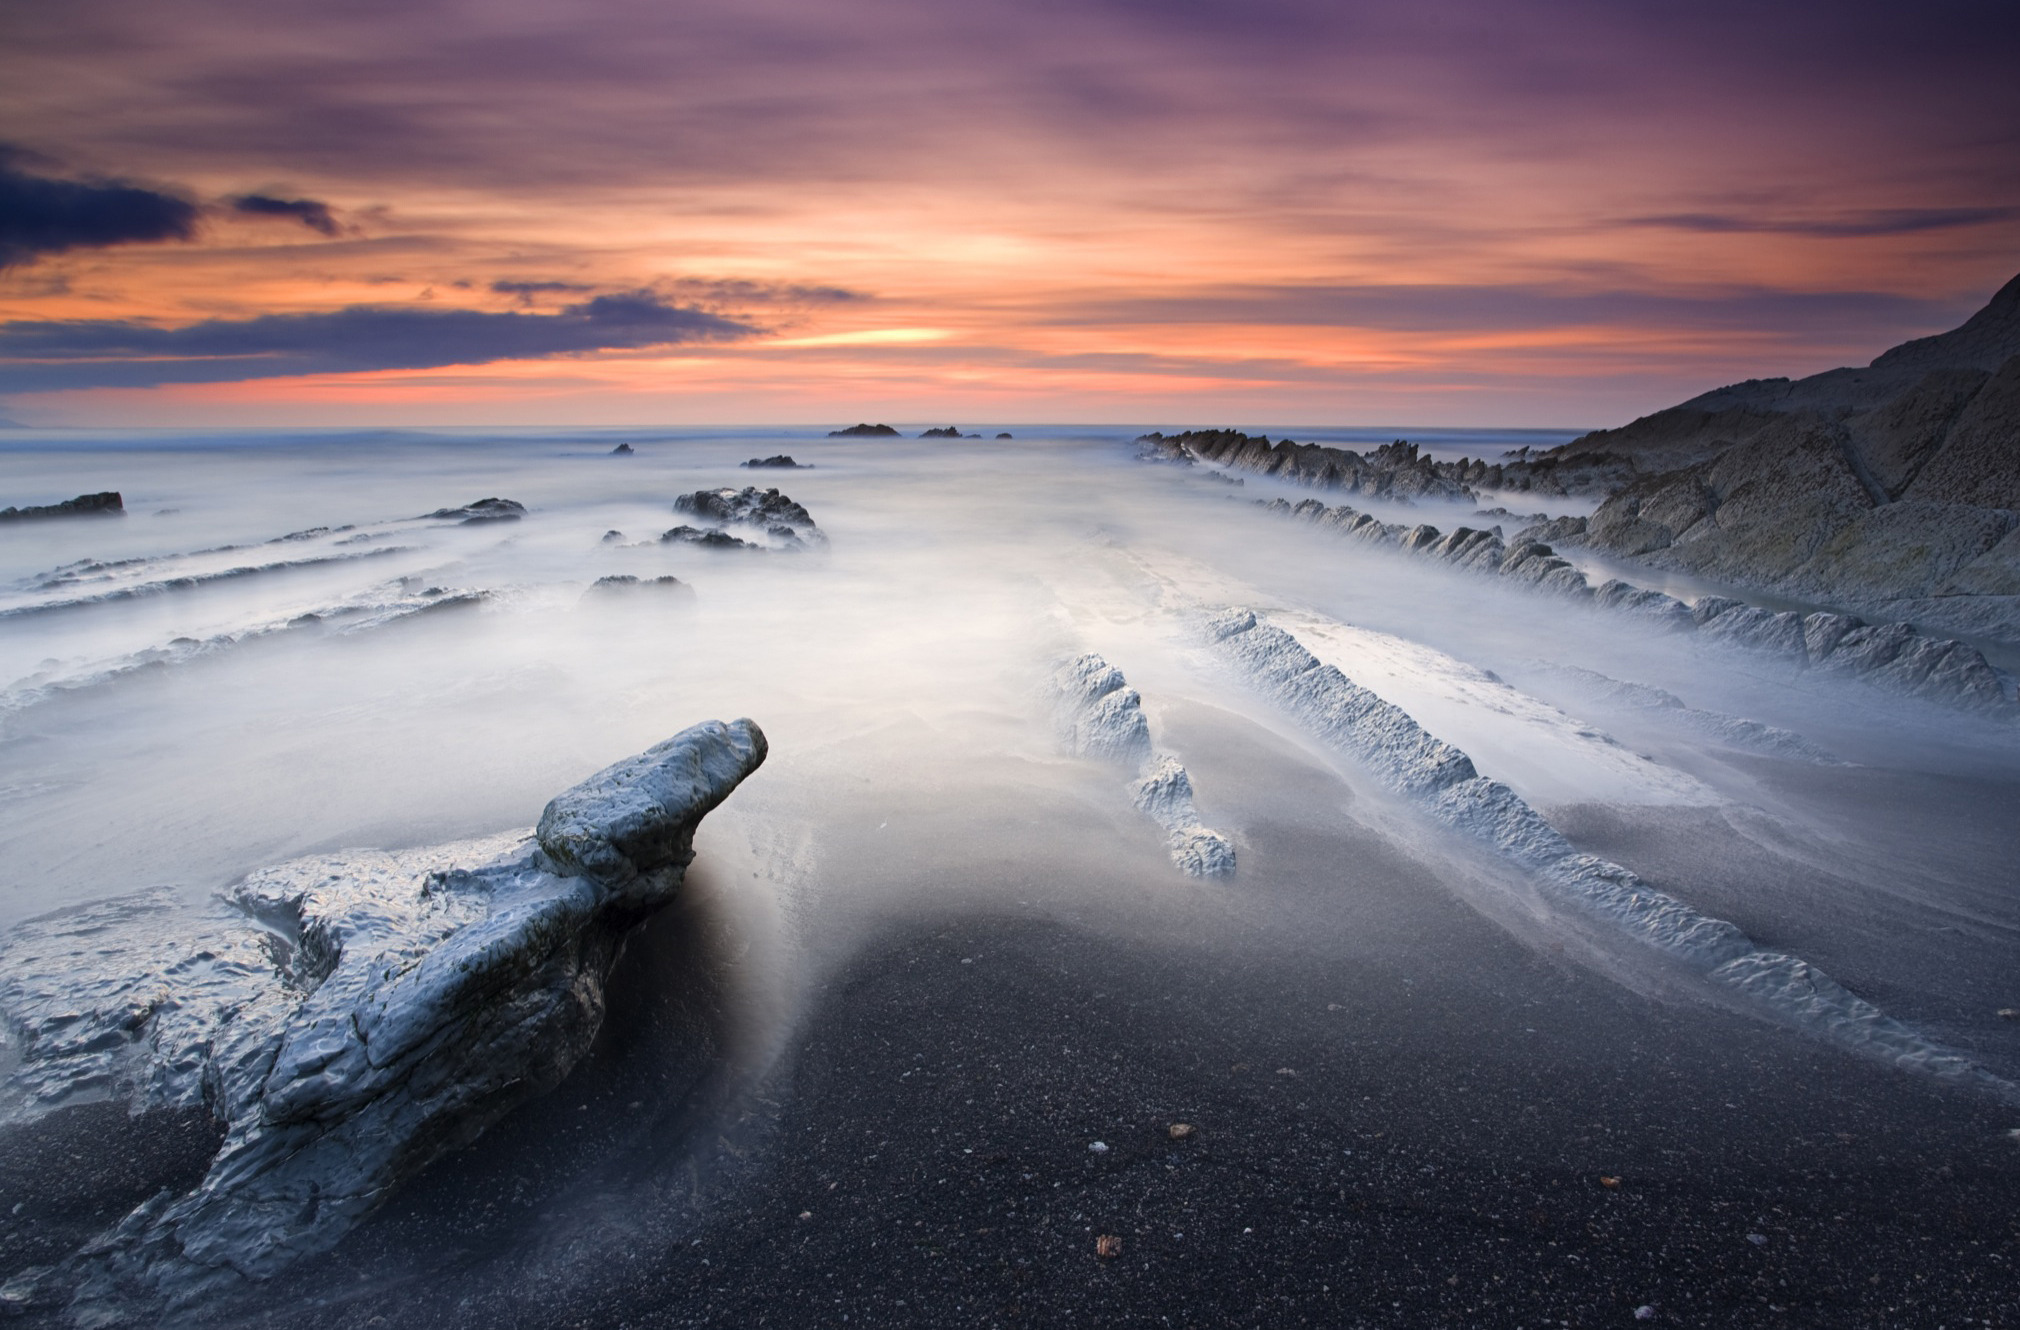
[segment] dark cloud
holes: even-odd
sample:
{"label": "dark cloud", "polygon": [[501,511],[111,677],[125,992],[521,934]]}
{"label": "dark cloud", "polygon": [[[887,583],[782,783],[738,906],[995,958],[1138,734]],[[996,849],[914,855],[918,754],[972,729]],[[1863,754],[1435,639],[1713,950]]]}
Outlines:
{"label": "dark cloud", "polygon": [[594,289],[592,285],[553,280],[527,281],[499,280],[491,283],[490,288],[494,293],[518,296],[523,303],[529,303],[534,296],[548,294],[571,293],[575,294],[586,293]]}
{"label": "dark cloud", "polygon": [[328,204],[312,199],[286,199],[257,194],[247,194],[230,199],[230,205],[234,211],[246,215],[268,217],[291,218],[326,236],[335,237],[341,232]]}
{"label": "dark cloud", "polygon": [[194,204],[175,195],[116,180],[69,180],[30,174],[16,167],[23,154],[0,144],[0,269],[29,262],[40,256],[78,249],[130,243],[189,239],[194,233],[199,212]]}
{"label": "dark cloud", "polygon": [[1629,218],[1628,226],[1677,229],[1705,233],[1753,233],[1786,234],[1818,238],[1849,238],[1888,236],[1973,227],[2020,218],[2020,207],[1958,207],[1869,210],[1838,218],[1803,220],[1778,219],[1723,213],[1685,213]]}
{"label": "dark cloud", "polygon": [[20,321],[0,324],[0,392],[15,393],[94,387],[143,387],[171,383],[222,382],[317,373],[424,368],[727,340],[755,335],[760,329],[699,310],[671,305],[648,293],[602,295],[552,314],[360,305],[325,313],[271,315],[163,328],[128,320]]}

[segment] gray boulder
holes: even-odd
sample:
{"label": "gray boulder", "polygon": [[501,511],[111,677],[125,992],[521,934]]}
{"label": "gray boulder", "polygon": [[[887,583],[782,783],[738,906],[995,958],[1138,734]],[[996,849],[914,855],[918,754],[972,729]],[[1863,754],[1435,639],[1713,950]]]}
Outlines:
{"label": "gray boulder", "polygon": [[204,1106],[227,1130],[207,1177],[186,1196],[162,1192],[56,1270],[0,1287],[0,1300],[14,1306],[68,1301],[77,1320],[146,1319],[242,1281],[272,1277],[300,1257],[329,1247],[430,1160],[469,1143],[519,1102],[555,1087],[587,1050],[602,1020],[605,982],[629,931],[679,893],[697,824],[765,759],[766,740],[753,721],[705,722],[593,776],[549,802],[535,834],[399,854],[356,852],[303,860],[253,874],[200,914],[161,891],[97,903],[18,926],[0,944],[0,1014],[17,1064],[5,1083],[7,1116],[28,1119],[87,1098],[125,1097],[134,1110]]}

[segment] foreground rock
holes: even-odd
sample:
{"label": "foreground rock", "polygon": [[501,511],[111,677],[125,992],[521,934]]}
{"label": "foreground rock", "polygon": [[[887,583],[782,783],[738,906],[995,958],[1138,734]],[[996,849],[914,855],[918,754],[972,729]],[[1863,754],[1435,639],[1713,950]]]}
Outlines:
{"label": "foreground rock", "polygon": [[79,1321],[146,1320],[243,1280],[269,1278],[303,1255],[327,1248],[431,1159],[469,1143],[515,1105],[558,1084],[588,1048],[602,1020],[604,983],[629,931],[679,893],[697,824],[765,759],[766,740],[753,721],[705,722],[599,773],[550,801],[530,842],[522,835],[398,855],[353,851],[256,872],[198,916],[165,890],[91,904],[16,927],[0,945],[0,1010],[17,1063],[5,1084],[8,1116],[17,1121],[106,1094],[127,1098],[134,1111],[201,1106],[228,1128],[224,1144],[204,1181],[188,1195],[159,1194],[56,1270],[16,1278],[0,1294],[12,1306],[66,1302]]}
{"label": "foreground rock", "polygon": [[899,430],[884,424],[878,424],[858,423],[860,424],[828,432],[827,437],[901,437]]}
{"label": "foreground rock", "polygon": [[762,532],[783,549],[825,544],[827,540],[808,511],[776,488],[762,489],[753,486],[740,489],[727,487],[684,494],[675,500],[674,509],[713,524],[711,530],[682,525],[663,534],[662,542],[685,542],[724,547],[764,547],[762,542],[740,538],[720,528],[740,527]]}
{"label": "foreground rock", "polygon": [[1124,675],[1100,656],[1089,652],[1066,663],[1054,672],[1053,683],[1060,701],[1060,725],[1063,739],[1074,753],[1132,767],[1137,776],[1131,786],[1132,803],[1166,830],[1166,848],[1175,866],[1192,877],[1231,877],[1235,868],[1235,848],[1226,836],[1202,825],[1193,802],[1193,792],[1188,773],[1175,756],[1154,753],[1139,694],[1127,685]]}
{"label": "foreground rock", "polygon": [[118,491],[83,495],[54,504],[0,509],[0,522],[5,522],[79,516],[119,516],[124,514],[122,495]]}
{"label": "foreground rock", "polygon": [[1722,388],[1625,426],[1586,435],[1544,457],[1557,466],[1590,468],[1600,459],[1615,481],[1592,490],[1609,496],[1574,538],[1611,555],[1894,621],[1909,620],[1955,632],[2020,644],[2020,278],[2013,279],[1976,316],[1952,332],[1896,346],[1863,368],[1834,370],[1799,380],[1754,380]]}

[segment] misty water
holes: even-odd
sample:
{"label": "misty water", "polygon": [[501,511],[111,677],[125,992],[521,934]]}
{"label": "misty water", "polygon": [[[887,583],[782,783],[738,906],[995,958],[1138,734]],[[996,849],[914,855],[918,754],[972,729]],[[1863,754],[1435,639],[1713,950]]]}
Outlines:
{"label": "misty water", "polygon": [[[1890,1151],[1840,1150],[1828,1167],[1870,1183],[1967,1157],[1993,1195],[2012,1195],[2019,1047],[2020,843],[2020,747],[2012,725],[1963,714],[1328,535],[1257,506],[1292,488],[1137,460],[1128,431],[1018,432],[1016,441],[825,440],[814,431],[17,437],[0,454],[8,503],[119,489],[127,516],[0,525],[0,920],[166,884],[196,903],[264,864],[347,847],[417,847],[529,827],[558,790],[701,719],[753,717],[770,737],[770,760],[701,826],[689,901],[641,939],[593,1064],[429,1175],[310,1272],[318,1296],[457,1322],[462,1298],[542,1293],[629,1305],[609,1252],[699,1246],[808,1149],[790,1132],[818,1100],[797,1078],[829,1008],[885,949],[919,936],[957,938],[949,966],[917,973],[922,1011],[986,976],[996,930],[1060,929],[1113,960],[1111,1003],[1156,983],[1128,967],[1166,956],[1174,974],[1220,973],[1254,1030],[1299,1029],[1373,1081],[1410,1089],[1410,1104],[1314,1090],[1405,1122],[1459,1112],[1438,1168],[1491,1170],[1629,1099],[1653,1115],[1681,1089],[1614,1084],[1618,1067],[1668,1067],[1704,1114],[1648,1128],[1647,1170],[1722,1177],[1754,1131],[1805,1139],[1854,1099]],[[1584,850],[1831,977],[1981,1074],[1966,1084],[1902,1067],[1731,993],[1537,888],[1519,866],[1437,822],[1296,722],[1207,648],[1201,616],[1243,605],[1470,757]],[[1154,744],[1188,769],[1200,820],[1234,844],[1232,877],[1186,878],[1129,797],[1129,772],[1062,747],[1054,670],[1097,651],[1139,690]],[[828,542],[808,549],[713,549],[659,541],[685,491],[775,485],[810,511]],[[520,1192],[438,1255],[415,1237],[510,1174]],[[472,524],[423,516],[495,495],[526,505],[523,520]],[[1517,524],[1431,503],[1396,510],[1354,499],[1387,520]],[[1047,981],[1023,969],[990,999],[1007,1029]],[[1682,706],[1630,706],[1609,680],[1664,689]],[[1476,456],[1525,441],[1508,431],[1438,443]],[[1063,1157],[1083,1166],[1088,1136],[1060,1104]],[[592,1101],[605,1129],[555,1147]],[[1756,743],[1708,726],[1706,716],[1758,722]],[[779,452],[812,469],[746,470],[738,463]],[[1184,1039],[1146,1016],[1143,1047]],[[1120,1067],[1137,1046],[1126,1028],[1107,1047]],[[857,1314],[908,1319],[870,1293]]]}

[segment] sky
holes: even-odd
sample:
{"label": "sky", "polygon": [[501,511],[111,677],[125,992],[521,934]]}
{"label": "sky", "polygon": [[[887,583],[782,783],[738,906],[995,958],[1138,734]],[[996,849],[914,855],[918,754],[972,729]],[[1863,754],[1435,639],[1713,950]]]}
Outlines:
{"label": "sky", "polygon": [[1960,324],[2020,267],[2020,8],[1999,3],[1691,0],[1072,0],[346,0],[70,0],[0,9],[0,415],[29,426],[609,425],[899,422],[1605,426],[1735,380],[1863,363],[1893,344]]}

